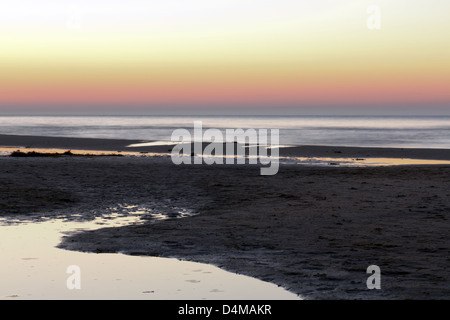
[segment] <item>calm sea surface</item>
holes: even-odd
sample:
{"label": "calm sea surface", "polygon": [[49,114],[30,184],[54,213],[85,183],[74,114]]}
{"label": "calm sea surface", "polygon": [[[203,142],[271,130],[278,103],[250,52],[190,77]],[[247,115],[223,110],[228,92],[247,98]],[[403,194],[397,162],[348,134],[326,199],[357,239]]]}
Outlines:
{"label": "calm sea surface", "polygon": [[203,121],[203,129],[210,128],[224,129],[229,128],[253,128],[257,129],[268,128],[275,128],[280,130],[280,144],[309,145],[364,146],[383,147],[450,148],[450,117],[432,117],[414,116],[410,117],[390,116],[242,116],[1,116],[0,121],[0,134],[29,135],[43,136],[109,138],[153,140],[170,140],[173,130],[180,128],[192,129],[195,121]]}

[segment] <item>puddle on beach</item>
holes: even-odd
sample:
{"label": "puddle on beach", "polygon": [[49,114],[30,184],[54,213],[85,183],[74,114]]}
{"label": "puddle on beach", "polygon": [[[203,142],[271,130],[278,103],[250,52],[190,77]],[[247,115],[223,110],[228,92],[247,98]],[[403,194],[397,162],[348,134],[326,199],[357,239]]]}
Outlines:
{"label": "puddle on beach", "polygon": [[[301,298],[273,284],[249,277],[231,273],[210,265],[167,258],[132,256],[118,253],[106,254],[86,253],[56,248],[63,235],[79,231],[141,223],[144,216],[148,217],[149,212],[146,208],[134,205],[120,205],[115,209],[111,208],[109,214],[89,221],[76,221],[72,220],[82,217],[72,216],[70,220],[60,218],[28,222],[11,221],[4,218],[0,219],[0,250],[1,254],[0,273],[0,299],[53,299],[57,300],[78,299],[117,299],[194,300],[207,299],[211,300],[278,299],[285,300]],[[72,266],[80,267],[80,289],[68,289],[67,282],[72,275],[68,268]],[[189,211],[179,210],[180,217],[191,215]],[[167,215],[155,214],[154,219],[168,219]],[[126,214],[121,213],[123,209],[128,210]]]}
{"label": "puddle on beach", "polygon": [[[285,156],[279,156],[279,163],[283,165],[324,166],[347,167],[363,167],[386,166],[409,165],[450,165],[450,160],[415,159],[407,158],[377,158],[373,157],[361,158],[355,158],[349,157],[345,158],[331,157],[307,157]],[[119,155],[124,156],[162,158],[160,157],[171,158],[170,153],[133,152],[113,151],[74,150],[69,151],[74,155],[111,156],[115,156]],[[256,164],[259,160],[268,164],[276,158],[272,156],[246,155],[242,156],[238,155],[229,156],[224,154],[219,156],[209,155],[194,155],[195,158],[200,157],[206,162],[212,163],[217,158],[233,158],[239,163],[239,159],[245,163],[249,163],[252,158]],[[57,149],[31,148],[20,147],[0,147],[0,156],[8,156],[15,151],[19,151],[23,153],[34,152],[52,154],[62,154],[69,150]],[[158,141],[127,146],[148,146],[169,145],[174,143],[172,143]],[[289,147],[288,145],[280,145],[273,148],[282,148]],[[183,156],[192,156],[187,154]]]}
{"label": "puddle on beach", "polygon": [[343,158],[309,157],[285,157],[280,159],[280,164],[294,164],[308,166],[326,166],[349,167],[363,167],[386,166],[411,165],[450,165],[450,161],[444,160],[413,159],[405,158]]}

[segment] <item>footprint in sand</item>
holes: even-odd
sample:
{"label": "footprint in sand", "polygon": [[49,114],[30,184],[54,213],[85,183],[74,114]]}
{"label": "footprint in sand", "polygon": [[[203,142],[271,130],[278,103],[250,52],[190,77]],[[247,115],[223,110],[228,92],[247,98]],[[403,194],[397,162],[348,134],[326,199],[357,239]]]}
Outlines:
{"label": "footprint in sand", "polygon": [[224,292],[224,291],[217,289],[213,289],[209,292],[213,293],[217,293]]}
{"label": "footprint in sand", "polygon": [[8,295],[0,296],[0,299],[9,298],[16,298],[21,297],[17,294],[10,294]]}
{"label": "footprint in sand", "polygon": [[199,283],[202,281],[196,280],[186,280],[186,282],[195,283]]}

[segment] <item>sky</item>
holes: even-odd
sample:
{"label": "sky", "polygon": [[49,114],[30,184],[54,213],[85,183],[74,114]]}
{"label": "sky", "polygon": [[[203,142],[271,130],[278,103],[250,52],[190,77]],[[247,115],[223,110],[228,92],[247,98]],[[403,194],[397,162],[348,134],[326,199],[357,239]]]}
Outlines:
{"label": "sky", "polygon": [[307,112],[316,113],[344,110],[349,113],[374,112],[394,112],[450,113],[450,2],[446,0],[174,0],[121,1],[91,0],[0,0],[0,113],[18,111],[89,112],[93,110],[106,113],[110,112],[185,111],[199,109],[217,113],[246,111],[257,114],[262,110],[287,113]]}

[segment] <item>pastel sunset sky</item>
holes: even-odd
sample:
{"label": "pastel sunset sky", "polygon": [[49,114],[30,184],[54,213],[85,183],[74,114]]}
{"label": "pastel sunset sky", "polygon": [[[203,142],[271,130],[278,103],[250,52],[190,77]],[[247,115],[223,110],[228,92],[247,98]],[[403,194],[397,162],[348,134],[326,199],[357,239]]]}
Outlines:
{"label": "pastel sunset sky", "polygon": [[[376,108],[380,110],[404,109],[412,107],[424,110],[450,110],[450,1],[446,0],[217,0],[150,0],[146,1],[66,0],[0,0],[0,112],[19,110],[99,110],[103,111],[154,110],[194,108],[238,110],[244,106],[257,112],[258,108],[289,108],[293,110],[347,107],[357,110]],[[366,22],[376,21],[376,11],[366,11],[371,4],[380,8],[380,29],[370,30]]]}

